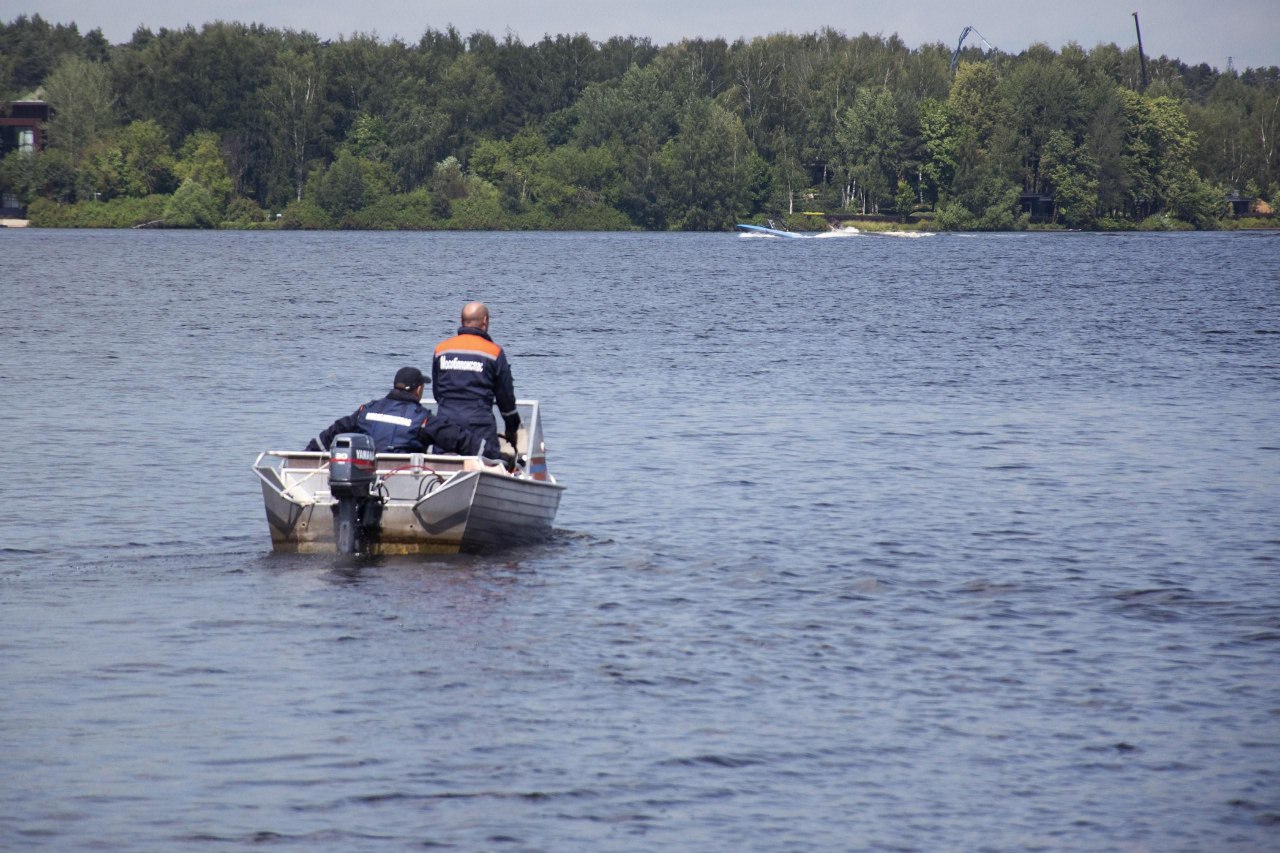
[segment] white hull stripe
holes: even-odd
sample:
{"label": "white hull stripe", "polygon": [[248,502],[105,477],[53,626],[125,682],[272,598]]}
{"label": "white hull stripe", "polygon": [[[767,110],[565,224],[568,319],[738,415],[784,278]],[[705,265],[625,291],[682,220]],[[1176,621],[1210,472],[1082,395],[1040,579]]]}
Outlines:
{"label": "white hull stripe", "polygon": [[381,413],[372,412],[366,415],[367,420],[397,425],[405,427],[412,427],[412,421],[407,418]]}

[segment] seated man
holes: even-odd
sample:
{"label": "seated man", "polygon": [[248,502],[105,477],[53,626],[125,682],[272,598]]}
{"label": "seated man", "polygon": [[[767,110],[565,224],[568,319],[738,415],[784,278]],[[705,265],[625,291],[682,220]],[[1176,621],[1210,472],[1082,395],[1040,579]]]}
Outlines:
{"label": "seated man", "polygon": [[393,389],[384,397],[362,405],[352,414],[339,419],[310,441],[305,450],[312,451],[328,450],[333,438],[339,434],[356,432],[368,435],[373,439],[377,453],[426,453],[433,445],[438,452],[477,455],[481,447],[481,439],[443,418],[435,417],[420,403],[425,385],[425,377],[418,368],[405,366],[395,374]]}

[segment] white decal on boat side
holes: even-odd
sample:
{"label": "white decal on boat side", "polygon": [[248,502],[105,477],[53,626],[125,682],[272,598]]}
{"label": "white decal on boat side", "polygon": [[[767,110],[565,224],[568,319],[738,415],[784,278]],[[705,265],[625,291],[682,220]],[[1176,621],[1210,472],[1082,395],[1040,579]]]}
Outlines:
{"label": "white decal on boat side", "polygon": [[381,413],[371,412],[366,415],[368,420],[408,427],[412,426],[412,421],[408,418]]}

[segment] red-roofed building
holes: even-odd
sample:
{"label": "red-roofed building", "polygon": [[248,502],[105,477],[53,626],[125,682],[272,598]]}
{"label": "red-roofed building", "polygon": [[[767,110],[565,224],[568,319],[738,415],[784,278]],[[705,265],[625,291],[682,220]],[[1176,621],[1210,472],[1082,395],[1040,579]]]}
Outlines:
{"label": "red-roofed building", "polygon": [[14,150],[34,153],[41,151],[46,146],[45,125],[51,117],[52,109],[47,102],[35,100],[9,102],[4,110],[0,110],[0,157]]}
{"label": "red-roofed building", "polygon": [[[0,158],[14,151],[35,154],[46,147],[46,133],[45,126],[52,114],[52,109],[47,102],[36,100],[20,100],[0,104]],[[14,193],[3,187],[0,191],[0,219],[24,219],[25,213]]]}

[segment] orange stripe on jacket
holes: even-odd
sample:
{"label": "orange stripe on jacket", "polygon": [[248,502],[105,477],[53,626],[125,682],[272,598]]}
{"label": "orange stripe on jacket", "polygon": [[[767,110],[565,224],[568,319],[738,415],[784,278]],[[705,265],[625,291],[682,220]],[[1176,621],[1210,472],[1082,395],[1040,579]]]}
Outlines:
{"label": "orange stripe on jacket", "polygon": [[437,356],[444,352],[461,352],[470,351],[480,353],[496,359],[502,351],[500,346],[480,336],[468,334],[461,334],[444,341],[437,345],[434,352]]}

